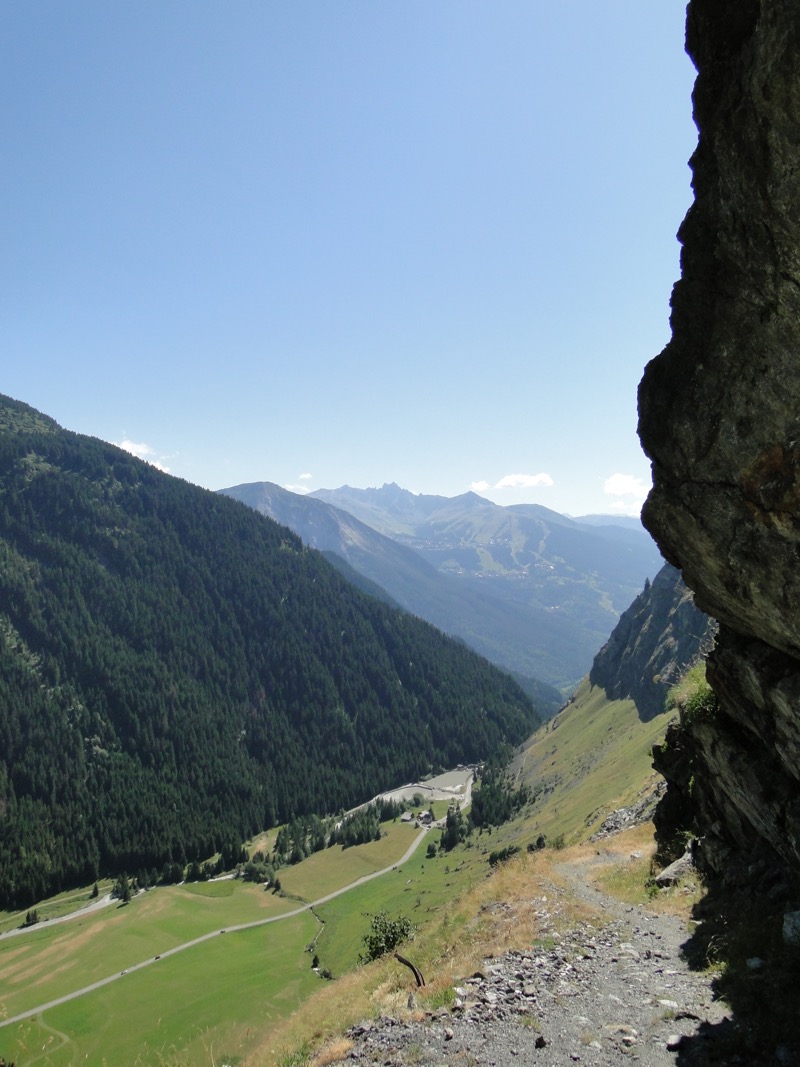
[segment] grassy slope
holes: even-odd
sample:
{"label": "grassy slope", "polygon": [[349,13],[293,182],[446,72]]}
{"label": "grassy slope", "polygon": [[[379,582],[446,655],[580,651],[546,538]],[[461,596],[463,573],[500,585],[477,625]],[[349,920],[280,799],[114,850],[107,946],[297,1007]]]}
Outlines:
{"label": "grassy slope", "polygon": [[[484,957],[511,947],[530,947],[537,939],[536,893],[548,894],[552,906],[553,884],[559,885],[558,862],[586,850],[581,844],[566,852],[526,853],[526,845],[543,832],[552,840],[562,833],[569,842],[585,842],[610,812],[628,805],[651,790],[657,778],[651,767],[651,746],[662,738],[671,717],[665,714],[648,723],[641,722],[632,701],[608,701],[602,689],[590,687],[586,680],[566,709],[534,734],[514,763],[514,775],[538,794],[511,824],[476,835],[450,854],[427,860],[423,846],[399,875],[373,882],[362,896],[343,897],[319,910],[328,923],[317,945],[322,964],[338,975],[355,960],[364,924],[357,910],[408,914],[420,926],[413,942],[405,951],[426,975],[427,988],[415,992],[420,1008],[435,1008],[445,1002],[453,981],[475,969]],[[339,1036],[348,1025],[377,1013],[402,1013],[413,983],[407,970],[390,958],[350,973],[319,991],[310,1005],[279,1024],[253,1057],[255,1067],[305,1063],[321,1066],[337,1053],[346,1055],[347,1041]],[[644,901],[653,827],[644,825],[608,841],[604,848],[623,857],[622,869],[597,867],[597,881],[627,899]],[[489,869],[488,853],[516,844],[522,851],[515,861]],[[571,921],[580,905],[563,904],[565,921]],[[327,1050],[316,1061],[310,1052],[322,1046]],[[640,858],[629,859],[633,849]]]}
{"label": "grassy slope", "polygon": [[[150,959],[152,964],[99,990],[47,1012],[43,1020],[30,1020],[0,1031],[0,1055],[23,1067],[47,1047],[46,1062],[54,1067],[74,1063],[206,1064],[221,1060],[240,1063],[250,1048],[321,986],[306,948],[317,940],[322,925],[310,912],[260,929],[229,932],[175,956],[154,961],[154,957],[176,945],[209,932],[293,910],[297,902],[264,891],[262,887],[230,881],[162,888],[137,896],[127,907],[111,906],[63,924],[39,926],[25,934],[0,941],[0,1017],[13,1015]],[[382,841],[351,849],[330,849],[280,873],[286,893],[310,901],[400,859],[418,831],[400,822],[388,825]],[[363,912],[385,896],[390,877],[369,883],[342,898],[337,914],[352,914],[356,944],[369,926]],[[341,969],[354,964],[356,954],[343,951]],[[19,925],[20,915],[8,916],[2,926]],[[88,888],[72,905],[86,903]],[[50,905],[41,905],[40,914],[50,913]]]}
{"label": "grassy slope", "polygon": [[663,736],[671,717],[665,713],[646,723],[641,722],[633,701],[608,701],[602,688],[592,687],[585,679],[568,706],[554,719],[537,731],[513,764],[514,775],[537,793],[537,800],[527,818],[530,828],[546,834],[550,839],[562,833],[571,841],[584,839],[596,830],[611,811],[631,804],[654,785],[658,777],[651,767],[651,749]]}
{"label": "grassy slope", "polygon": [[[424,842],[411,859],[386,877],[370,883],[323,906],[317,911],[326,924],[317,946],[322,966],[338,976],[355,967],[362,946],[361,941],[369,926],[368,916],[385,910],[392,918],[401,914],[409,917],[415,925],[421,926],[435,919],[439,914],[465,886],[472,884],[486,874],[486,857],[480,848],[461,849],[451,857],[441,855],[429,860]],[[438,842],[440,834],[435,830],[430,832],[430,839]]]}
{"label": "grassy slope", "polygon": [[[22,1067],[48,1048],[46,1062],[56,1067],[73,1063],[203,1064],[218,1061],[239,1062],[321,985],[311,970],[308,946],[313,944],[324,966],[339,974],[354,968],[371,912],[408,913],[420,925],[437,918],[465,883],[486,876],[486,855],[477,847],[466,851],[451,867],[446,857],[427,861],[424,841],[414,857],[395,872],[358,888],[318,909],[324,928],[310,913],[257,930],[228,933],[173,957],[165,958],[104,988],[46,1013],[44,1020],[30,1020],[0,1031],[0,1056],[14,1059]],[[136,898],[126,907],[113,906],[64,924],[38,927],[30,933],[0,942],[0,1012],[9,1016],[148,959],[183,941],[223,927],[292,909],[294,902],[264,892],[260,887],[230,881],[159,889]],[[287,892],[309,900],[400,858],[416,831],[400,823],[389,825],[386,838],[359,848],[328,850],[280,873]]]}
{"label": "grassy slope", "polygon": [[413,825],[398,822],[383,825],[381,829],[385,834],[380,840],[356,847],[345,848],[335,847],[313,854],[300,864],[281,869],[279,875],[283,892],[289,896],[305,902],[316,900],[340,887],[388,866],[402,856],[419,832]]}
{"label": "grassy slope", "polygon": [[[229,925],[257,920],[291,910],[296,906],[256,886],[237,884],[231,881],[203,887],[209,889],[235,890],[221,895],[201,894],[196,886],[162,888],[136,897],[128,906],[114,905],[63,924],[53,925],[43,924],[25,935],[0,941],[0,1001],[5,1015],[14,1015],[165,952],[177,945]],[[189,955],[181,958],[188,967]],[[0,1031],[0,1046],[5,1036]]]}

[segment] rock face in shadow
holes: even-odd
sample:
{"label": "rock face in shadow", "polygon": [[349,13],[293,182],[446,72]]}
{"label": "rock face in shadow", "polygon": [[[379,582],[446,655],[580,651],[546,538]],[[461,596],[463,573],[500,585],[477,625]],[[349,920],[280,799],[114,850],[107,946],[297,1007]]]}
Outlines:
{"label": "rock face in shadow", "polygon": [[596,656],[589,676],[591,684],[601,686],[610,699],[634,699],[641,721],[648,721],[665,711],[667,693],[700,654],[710,646],[715,627],[711,619],[695,606],[692,595],[681,578],[680,571],[666,563],[656,576],[623,614],[606,644]]}
{"label": "rock face in shadow", "polygon": [[672,298],[672,341],[647,367],[639,391],[641,443],[652,461],[654,485],[642,518],[668,560],[681,570],[698,606],[720,621],[717,645],[709,660],[709,678],[720,703],[713,720],[686,725],[657,758],[669,782],[673,812],[690,812],[702,841],[698,857],[709,873],[722,874],[735,854],[778,856],[795,876],[800,872],[800,404],[800,20],[792,0],[742,0],[734,5],[715,0],[691,0],[687,13],[687,49],[698,69],[693,101],[700,142],[691,162],[695,200],[681,228],[682,270]]}

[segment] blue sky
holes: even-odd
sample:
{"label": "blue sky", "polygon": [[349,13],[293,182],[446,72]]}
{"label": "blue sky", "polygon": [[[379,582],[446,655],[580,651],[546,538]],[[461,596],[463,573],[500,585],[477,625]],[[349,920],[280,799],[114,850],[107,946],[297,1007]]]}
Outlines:
{"label": "blue sky", "polygon": [[499,503],[536,502],[569,514],[637,510],[650,470],[636,438],[636,388],[644,366],[668,341],[669,292],[679,273],[677,229],[691,199],[687,161],[696,141],[690,97],[694,71],[683,51],[684,3],[634,0],[336,0],[127,2],[39,0],[5,5],[0,15],[1,391],[41,409],[67,428],[127,446],[171,473],[212,489],[263,479],[303,490],[395,482],[413,491],[451,496],[474,488]]}

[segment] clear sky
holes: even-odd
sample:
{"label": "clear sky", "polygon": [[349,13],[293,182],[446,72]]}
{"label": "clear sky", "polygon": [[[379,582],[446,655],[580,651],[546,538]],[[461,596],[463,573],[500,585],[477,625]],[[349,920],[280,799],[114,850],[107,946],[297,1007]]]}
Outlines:
{"label": "clear sky", "polygon": [[474,488],[499,503],[536,502],[569,514],[638,510],[650,469],[636,438],[636,390],[644,365],[667,343],[670,290],[679,273],[677,230],[691,198],[687,161],[697,140],[691,114],[692,65],[683,52],[684,4],[679,0],[162,0],[18,0],[0,11],[0,369],[0,390],[45,412],[66,428],[122,444],[180,477],[213,489],[264,479],[302,490],[397,483],[409,490],[451,496]]}

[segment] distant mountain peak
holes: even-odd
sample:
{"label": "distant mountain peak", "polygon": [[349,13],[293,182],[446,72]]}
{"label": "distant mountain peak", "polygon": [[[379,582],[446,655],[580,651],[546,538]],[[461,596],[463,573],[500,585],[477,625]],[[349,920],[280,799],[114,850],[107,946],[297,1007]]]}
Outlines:
{"label": "distant mountain peak", "polygon": [[[273,499],[269,507],[249,486],[227,491],[293,528],[309,545],[338,554],[362,575],[387,590],[393,601],[462,639],[501,666],[567,692],[588,670],[596,653],[647,577],[654,577],[660,564],[659,553],[644,529],[583,525],[538,504],[499,505],[470,490],[454,498],[413,493],[390,481],[378,488],[317,490],[303,498],[308,514],[294,502],[289,510]],[[320,506],[334,508],[336,517],[324,521]],[[353,517],[346,525],[344,511]]]}
{"label": "distant mountain peak", "polygon": [[469,490],[464,493],[450,499],[454,501],[458,501],[467,504],[477,504],[483,506],[496,507],[501,506],[496,504],[487,498],[481,496],[472,490]]}

